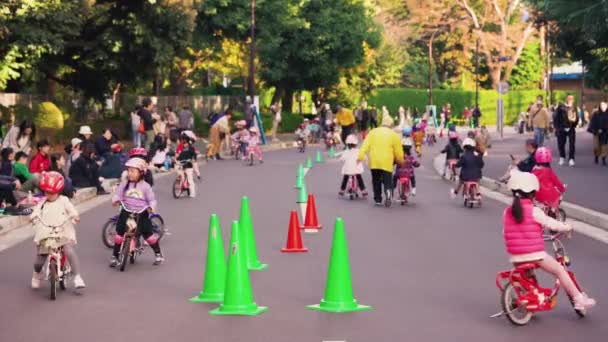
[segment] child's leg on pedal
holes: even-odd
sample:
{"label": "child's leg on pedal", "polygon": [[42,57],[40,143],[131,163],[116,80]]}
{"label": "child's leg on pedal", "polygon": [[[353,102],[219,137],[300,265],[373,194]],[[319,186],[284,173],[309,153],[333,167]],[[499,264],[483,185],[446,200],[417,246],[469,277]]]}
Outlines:
{"label": "child's leg on pedal", "polygon": [[360,190],[365,192],[366,188],[361,174],[357,174],[356,176],[358,184]]}
{"label": "child's leg on pedal", "polygon": [[410,184],[412,189],[415,189],[416,187],[416,179],[415,175],[412,175],[410,178]]}
{"label": "child's leg on pedal", "polygon": [[70,265],[72,273],[75,275],[79,275],[80,273],[80,264],[79,259],[76,253],[74,248],[74,244],[70,243],[63,246],[63,252],[67,259]]}
{"label": "child's leg on pedal", "polygon": [[458,194],[462,186],[464,185],[464,181],[461,179],[459,179],[457,186],[454,190],[454,193],[457,194]]}
{"label": "child's leg on pedal", "polygon": [[539,265],[542,269],[558,278],[565,291],[573,298],[575,298],[581,294],[572,280],[564,267],[560,264],[551,256],[547,255],[543,260],[539,262]]}
{"label": "child's leg on pedal", "polygon": [[342,192],[345,191],[348,181],[350,176],[348,175],[343,175],[342,181],[340,189]]}
{"label": "child's leg on pedal", "polygon": [[259,161],[262,161],[263,159],[262,151],[260,146],[255,146],[254,149],[254,153],[257,157]]}
{"label": "child's leg on pedal", "polygon": [[126,223],[129,213],[122,209],[116,223],[116,234],[114,238],[113,257],[118,257],[120,252],[122,242],[124,238],[124,235],[126,231]]}
{"label": "child's leg on pedal", "polygon": [[189,183],[190,197],[195,197],[196,193],[196,185],[194,181],[194,172],[193,168],[186,168],[185,171],[186,177]]}
{"label": "child's leg on pedal", "polygon": [[200,168],[199,164],[195,161],[193,161],[193,166],[194,174],[199,178],[201,177]]}
{"label": "child's leg on pedal", "polygon": [[34,266],[34,270],[36,273],[40,273],[42,270],[48,256],[48,254],[37,254],[35,259]]}

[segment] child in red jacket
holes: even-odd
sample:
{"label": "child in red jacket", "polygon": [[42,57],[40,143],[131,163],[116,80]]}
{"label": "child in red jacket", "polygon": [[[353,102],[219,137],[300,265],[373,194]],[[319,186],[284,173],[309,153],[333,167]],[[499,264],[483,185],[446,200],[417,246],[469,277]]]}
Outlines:
{"label": "child in red jacket", "polygon": [[51,162],[49,155],[51,147],[48,140],[44,139],[37,144],[38,153],[34,156],[30,163],[29,168],[30,173],[34,173],[37,174],[41,173],[45,171],[49,171]]}
{"label": "child in red jacket", "polygon": [[536,167],[531,171],[538,179],[540,187],[536,195],[537,202],[549,206],[555,210],[558,209],[561,196],[565,191],[566,189],[564,185],[559,179],[551,167],[550,164],[552,160],[552,151],[545,147],[539,147],[535,153]]}

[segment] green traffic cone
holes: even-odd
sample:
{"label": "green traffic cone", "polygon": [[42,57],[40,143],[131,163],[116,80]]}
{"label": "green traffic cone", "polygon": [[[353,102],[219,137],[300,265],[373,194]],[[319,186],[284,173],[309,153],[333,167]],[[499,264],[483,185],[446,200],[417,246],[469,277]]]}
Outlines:
{"label": "green traffic cone", "polygon": [[248,268],[250,270],[263,270],[269,266],[260,262],[257,255],[257,251],[255,235],[250,211],[248,197],[243,196],[241,204],[241,208],[239,222],[242,244],[242,248],[246,257]]}
{"label": "green traffic cone", "polygon": [[297,177],[304,178],[305,174],[304,172],[304,168],[302,164],[300,163],[298,167],[297,176]]}
{"label": "green traffic cone", "polygon": [[343,219],[337,218],[336,220],[330,260],[327,275],[327,279],[325,293],[324,297],[319,304],[315,305],[307,306],[308,309],[337,313],[370,310],[370,306],[361,305],[354,299],[351,281],[348,253],[348,248],[345,233]]}
{"label": "green traffic cone", "polygon": [[295,188],[297,189],[301,189],[304,183],[304,177],[302,177],[298,176],[296,180],[296,184]]}
{"label": "green traffic cone", "polygon": [[301,188],[304,181],[304,169],[301,163],[300,165],[299,163],[297,175],[295,188],[298,189],[300,189]]}
{"label": "green traffic cone", "polygon": [[224,252],[223,241],[218,217],[215,213],[210,216],[207,255],[205,273],[203,287],[199,295],[188,300],[195,303],[204,302],[222,302],[224,298],[224,292],[226,280],[226,261]]}
{"label": "green traffic cone", "polygon": [[322,156],[320,151],[317,151],[316,158],[316,163],[323,163],[323,161]]}
{"label": "green traffic cone", "polygon": [[296,203],[300,203],[299,204],[303,203],[307,203],[308,199],[308,195],[305,182],[302,182],[302,185],[300,189],[298,199]]}
{"label": "green traffic cone", "polygon": [[333,146],[331,146],[329,150],[329,158],[335,158],[335,151]]}
{"label": "green traffic cone", "polygon": [[310,169],[311,169],[313,165],[312,162],[311,158],[309,156],[307,159],[305,168]]}
{"label": "green traffic cone", "polygon": [[258,306],[253,300],[253,296],[248,272],[245,251],[241,248],[244,244],[241,238],[239,226],[239,222],[233,220],[231,228],[231,237],[229,259],[225,284],[225,294],[223,303],[217,308],[209,312],[212,315],[240,315],[255,316],[267,311],[267,307]]}

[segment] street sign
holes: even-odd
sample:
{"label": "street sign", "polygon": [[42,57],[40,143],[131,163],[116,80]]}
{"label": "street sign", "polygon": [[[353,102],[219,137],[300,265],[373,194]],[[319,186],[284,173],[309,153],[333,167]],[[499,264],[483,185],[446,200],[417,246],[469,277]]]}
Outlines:
{"label": "street sign", "polygon": [[509,86],[508,82],[504,81],[501,81],[498,86],[498,92],[503,95],[508,93],[509,89]]}

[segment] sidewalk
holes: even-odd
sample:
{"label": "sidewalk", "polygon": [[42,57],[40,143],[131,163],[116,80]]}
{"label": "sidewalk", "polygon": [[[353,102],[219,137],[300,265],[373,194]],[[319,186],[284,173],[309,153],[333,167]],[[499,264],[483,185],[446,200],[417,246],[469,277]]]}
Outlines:
{"label": "sidewalk", "polygon": [[[569,186],[564,196],[565,201],[606,214],[608,214],[608,167],[603,166],[594,164],[592,149],[592,136],[582,129],[577,132],[576,151],[576,167],[558,166],[559,157],[556,137],[552,136],[550,140],[545,141],[545,146],[551,148],[553,153],[553,161],[552,166],[562,182]],[[492,148],[488,150],[488,156],[484,157],[485,164],[484,171],[484,176],[494,179],[497,179],[504,174],[511,161],[509,153],[522,159],[525,155],[525,140],[533,137],[528,134],[519,135],[512,132],[505,132],[505,138],[501,140],[496,138],[497,134],[492,132],[493,141]]]}

